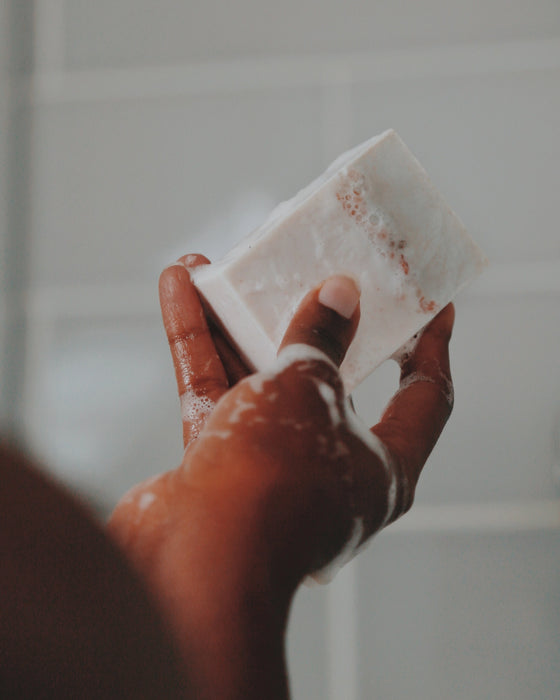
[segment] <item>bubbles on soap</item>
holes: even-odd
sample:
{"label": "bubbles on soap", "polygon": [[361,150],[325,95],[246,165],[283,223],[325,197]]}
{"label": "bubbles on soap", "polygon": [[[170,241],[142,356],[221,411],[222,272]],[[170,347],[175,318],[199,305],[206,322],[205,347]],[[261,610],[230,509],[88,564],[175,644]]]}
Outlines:
{"label": "bubbles on soap", "polygon": [[354,167],[341,176],[341,185],[336,194],[338,200],[346,213],[365,234],[379,256],[392,264],[393,272],[405,277],[409,275],[410,266],[404,252],[407,244],[405,239],[398,237],[395,225],[388,214],[368,200],[365,177]]}
{"label": "bubbles on soap", "polygon": [[356,167],[341,171],[339,175],[339,186],[336,193],[336,198],[349,218],[363,233],[371,243],[376,256],[386,264],[395,283],[394,295],[398,301],[405,298],[405,285],[413,290],[416,300],[418,313],[431,314],[438,308],[436,302],[425,297],[411,271],[410,254],[406,237],[399,233],[398,228],[389,213],[375,204],[372,196],[368,195],[366,178]]}

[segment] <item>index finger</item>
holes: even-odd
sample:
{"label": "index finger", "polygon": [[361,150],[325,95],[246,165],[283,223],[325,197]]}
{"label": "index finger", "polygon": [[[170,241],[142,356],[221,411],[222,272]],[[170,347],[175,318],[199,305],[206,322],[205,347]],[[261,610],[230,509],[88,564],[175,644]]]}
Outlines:
{"label": "index finger", "polygon": [[209,262],[202,256],[186,256],[181,262],[170,266],[162,272],[159,282],[159,293],[163,321],[172,357],[181,404],[183,424],[183,434],[185,446],[198,435],[215,403],[228,389],[228,381],[224,368],[216,350],[197,292],[191,281],[186,265],[190,267]]}
{"label": "index finger", "polygon": [[309,292],[300,304],[283,338],[279,351],[292,344],[303,344],[316,348],[325,354],[339,368],[357,330],[360,316],[359,298],[360,291],[355,281],[349,277],[338,275],[328,279],[319,286]]}

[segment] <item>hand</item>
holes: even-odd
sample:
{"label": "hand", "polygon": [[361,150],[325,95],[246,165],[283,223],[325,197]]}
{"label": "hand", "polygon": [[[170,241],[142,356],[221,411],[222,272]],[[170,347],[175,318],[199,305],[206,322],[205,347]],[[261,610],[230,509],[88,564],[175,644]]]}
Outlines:
{"label": "hand", "polygon": [[[200,683],[222,697],[252,697],[254,687],[266,697],[286,697],[282,641],[291,596],[303,577],[325,566],[351,540],[355,547],[410,507],[419,474],[451,411],[452,395],[448,350],[454,315],[453,305],[447,306],[421,333],[413,350],[401,357],[401,385],[377,426],[367,431],[347,405],[336,367],[340,364],[359,323],[359,303],[351,314],[352,281],[336,278],[329,303],[336,307],[342,298],[348,318],[325,305],[333,286],[314,289],[302,302],[286,334],[276,369],[250,376],[237,356],[215,342],[186,268],[176,264],[162,273],[160,291],[164,324],[169,338],[182,406],[185,455],[180,467],[136,487],[117,507],[110,524],[111,531],[151,585],[173,625],[189,665],[200,670]],[[224,678],[215,678],[216,662],[233,653],[237,663],[222,666]],[[204,634],[204,644],[195,644],[192,636]],[[202,260],[186,257],[190,266]],[[240,694],[226,694],[234,685]]]}

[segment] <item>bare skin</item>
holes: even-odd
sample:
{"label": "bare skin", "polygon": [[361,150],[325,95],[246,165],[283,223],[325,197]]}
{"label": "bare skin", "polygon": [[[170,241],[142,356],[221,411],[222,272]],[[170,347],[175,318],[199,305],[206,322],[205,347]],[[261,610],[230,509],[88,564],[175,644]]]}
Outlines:
{"label": "bare skin", "polygon": [[401,360],[401,386],[378,424],[369,431],[355,428],[355,418],[347,406],[337,370],[359,324],[360,307],[347,318],[320,303],[321,287],[311,291],[300,306],[282,342],[283,352],[299,345],[298,356],[289,363],[281,351],[278,366],[270,372],[253,375],[206,318],[187,268],[209,262],[202,256],[186,256],[163,272],[160,281],[160,302],[183,408],[184,459],[178,467],[137,486],[117,504],[108,529],[146,582],[168,620],[198,698],[285,700],[289,696],[284,651],[284,638],[292,597],[303,578],[326,565],[358,530],[361,543],[405,512],[411,505],[418,477],[453,408],[448,348],[455,316],[450,304],[426,327],[413,350]]}
{"label": "bare skin", "polygon": [[0,698],[24,700],[78,698],[93,700],[128,698],[157,700],[191,697],[186,674],[173,640],[143,582],[86,508],[61,487],[38,470],[29,458],[0,440],[0,669]]}

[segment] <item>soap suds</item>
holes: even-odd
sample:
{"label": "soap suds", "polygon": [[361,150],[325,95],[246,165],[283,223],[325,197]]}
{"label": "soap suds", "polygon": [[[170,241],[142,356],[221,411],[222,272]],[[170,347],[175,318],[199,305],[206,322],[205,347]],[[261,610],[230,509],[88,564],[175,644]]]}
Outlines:
{"label": "soap suds", "polygon": [[332,386],[325,382],[317,379],[314,379],[317,388],[328,409],[332,426],[335,428],[341,424],[343,417],[339,408],[336,392]]}
{"label": "soap suds", "polygon": [[215,406],[215,402],[207,396],[196,394],[194,390],[189,387],[180,397],[181,412],[183,422],[190,423],[193,437],[197,437],[204,426],[207,418],[213,410]]}
{"label": "soap suds", "polygon": [[264,384],[269,381],[273,378],[270,373],[262,372],[258,372],[260,373],[253,374],[246,378],[242,381],[250,386],[253,392],[258,395],[265,393]]}
{"label": "soap suds", "polygon": [[[257,403],[245,401],[239,397],[236,397],[236,402],[233,409],[229,414],[228,423],[233,424],[241,422],[243,414],[249,411],[254,411],[257,407]],[[253,422],[259,422],[254,420]]]}
{"label": "soap suds", "polygon": [[406,238],[398,234],[398,228],[388,213],[373,203],[372,198],[367,196],[367,184],[365,176],[355,167],[340,171],[339,176],[340,184],[336,192],[336,197],[348,217],[363,233],[371,243],[377,255],[387,261],[394,276],[400,279],[402,284],[406,283],[414,289],[418,305],[417,312],[426,314],[431,313],[437,308],[436,301],[425,298],[416,279],[411,279],[411,267],[406,251],[408,244]]}
{"label": "soap suds", "polygon": [[156,499],[156,496],[151,492],[144,492],[140,497],[138,504],[138,508],[143,511],[147,509]]}
{"label": "soap suds", "polygon": [[204,438],[206,439],[211,438],[215,438],[223,440],[229,440],[234,433],[230,430],[206,429],[204,433]]}
{"label": "soap suds", "polygon": [[303,361],[312,362],[316,361],[325,362],[338,373],[338,368],[327,355],[318,349],[312,346],[304,344],[293,344],[287,346],[280,351],[272,368],[277,375],[296,362]]}
{"label": "soap suds", "polygon": [[410,266],[405,256],[404,250],[407,245],[406,240],[398,237],[395,232],[397,227],[387,213],[370,201],[366,202],[366,181],[364,175],[354,168],[350,168],[346,173],[340,173],[341,186],[335,194],[345,212],[365,234],[380,256],[393,262],[392,266],[394,270],[406,276],[410,273]]}
{"label": "soap suds", "polygon": [[278,421],[279,425],[290,427],[299,432],[304,430],[311,429],[313,425],[312,421],[308,421],[302,422],[296,420],[292,418],[283,418]]}
{"label": "soap suds", "polygon": [[442,382],[440,386],[447,401],[449,406],[453,408],[454,402],[454,386],[452,380],[442,372],[440,372],[440,377]]}
{"label": "soap suds", "polygon": [[[329,412],[332,427],[336,428],[344,422],[354,435],[364,443],[379,460],[383,466],[389,480],[387,491],[387,509],[381,527],[385,526],[394,517],[397,500],[397,479],[392,458],[384,443],[362,422],[353,409],[350,396],[344,399],[341,410],[335,389],[326,382],[315,378],[315,385]],[[314,582],[328,583],[340,568],[355,556],[364,531],[363,518],[356,518],[353,531],[348,542],[339,555],[323,569],[310,577]],[[286,347],[279,356],[277,366],[279,371],[294,362],[304,360],[326,360],[335,370],[336,367],[325,354],[307,345],[295,345]],[[350,456],[350,451],[342,440],[337,440],[333,447],[327,436],[320,434],[317,438],[318,453],[334,459]]]}
{"label": "soap suds", "polygon": [[373,433],[353,410],[350,405],[347,398],[344,403],[346,424],[353,434],[366,444],[369,449],[377,456],[388,473],[392,471],[392,462],[388,451],[383,442]]}
{"label": "soap suds", "polygon": [[408,375],[401,380],[398,390],[389,403],[390,405],[400,393],[412,385],[418,383],[430,383],[437,386],[447,402],[449,406],[453,407],[454,401],[454,389],[452,381],[440,370],[438,379],[416,372],[414,372]]}
{"label": "soap suds", "polygon": [[387,448],[384,444],[366,425],[353,410],[348,400],[345,400],[345,412],[346,424],[357,437],[368,446],[371,451],[377,456],[384,468],[386,473],[390,480],[387,495],[387,511],[381,527],[384,527],[390,520],[394,513],[396,504],[397,488],[397,482],[393,460]]}
{"label": "soap suds", "polygon": [[384,527],[394,518],[397,499],[397,478],[394,468],[389,471],[390,482],[387,494],[387,511],[380,527],[381,530]]}
{"label": "soap suds", "polygon": [[[332,387],[325,382],[316,379],[315,383],[321,396],[325,402],[329,411],[333,427],[337,427],[345,420],[347,426],[355,436],[359,439],[377,456],[391,481],[389,485],[387,497],[387,512],[383,523],[386,524],[393,514],[396,502],[396,494],[397,486],[392,459],[389,452],[383,443],[366,425],[354,411],[349,397],[345,398],[342,404],[344,414],[341,414],[335,391]],[[301,360],[317,360],[326,361],[337,371],[336,366],[325,354],[313,347],[301,344],[287,346],[278,356],[279,371],[288,366],[293,362]]]}
{"label": "soap suds", "polygon": [[161,474],[157,474],[132,487],[121,499],[121,503],[130,503],[136,500],[139,494],[143,493],[144,489],[149,486],[153,484],[161,478]]}
{"label": "soap suds", "polygon": [[[412,384],[420,382],[427,382],[435,384],[439,386],[449,405],[453,407],[454,399],[454,389],[453,384],[449,377],[440,370],[438,379],[415,372],[407,375],[400,382],[398,392],[394,395],[396,396]],[[413,354],[424,332],[425,326],[413,336],[390,357],[397,362],[402,369],[403,367]]]}

